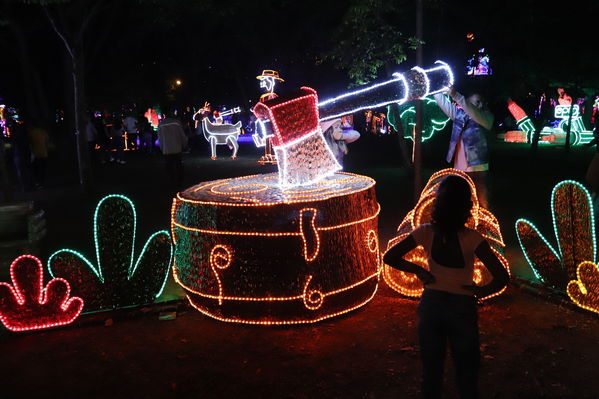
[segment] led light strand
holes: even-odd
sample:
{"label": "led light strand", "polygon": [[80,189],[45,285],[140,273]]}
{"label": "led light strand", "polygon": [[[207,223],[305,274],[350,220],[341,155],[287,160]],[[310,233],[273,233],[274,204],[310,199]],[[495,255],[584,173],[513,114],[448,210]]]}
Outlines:
{"label": "led light strand", "polygon": [[290,187],[310,185],[323,179],[341,169],[341,167],[324,139],[319,123],[319,111],[317,105],[318,98],[315,90],[307,87],[303,87],[300,89],[304,94],[283,102],[274,104],[268,103],[260,103],[255,106],[253,112],[260,119],[270,119],[274,132],[272,143],[278,165],[279,177],[279,187]]}
{"label": "led light strand", "polygon": [[323,117],[319,120],[324,121],[338,118],[347,115],[355,113],[366,109],[370,109],[382,107],[392,103],[396,103],[401,104],[407,101],[409,92],[408,85],[406,78],[402,74],[394,75],[394,78],[390,80],[373,85],[365,88],[350,92],[328,100],[319,103],[318,106],[322,108],[328,105],[336,102],[347,97],[351,97],[357,95],[365,93],[363,92],[371,91],[385,85],[401,82],[402,83],[404,96],[399,99],[388,100],[373,104],[364,104],[355,108]]}
{"label": "led light strand", "polygon": [[133,215],[131,249],[131,254],[128,269],[126,270],[130,271],[133,266],[134,254],[134,250],[136,234],[136,228],[137,220],[135,208],[133,202],[127,197],[123,195],[117,194],[111,194],[101,199],[97,205],[94,212],[94,241],[96,253],[96,257],[98,268],[99,275],[102,276],[101,281],[104,282],[101,262],[100,257],[100,246],[98,240],[98,222],[97,224],[99,210],[101,209],[101,205],[106,201],[112,198],[117,198],[126,201],[129,205]]}
{"label": "led light strand", "polygon": [[[430,118],[429,122],[423,127],[422,137],[421,138],[423,143],[433,137],[436,132],[444,129],[447,125],[450,119],[444,115],[442,120],[438,120],[434,118]],[[411,105],[400,113],[400,120],[406,120],[406,127],[412,126],[412,127],[416,126],[415,119],[416,109],[415,105]],[[428,96],[421,99],[424,103],[425,106],[431,106],[436,105],[436,101]],[[410,129],[404,128],[404,138],[414,141],[413,135],[407,134]],[[389,124],[398,132],[400,127],[396,125],[397,121],[392,122],[390,117],[389,120]],[[440,108],[435,106],[435,111],[441,114]],[[390,109],[387,113],[391,113]]]}
{"label": "led light strand", "polygon": [[[300,210],[300,223],[299,221],[300,234],[303,244],[303,254],[304,258],[307,262],[311,262],[317,258],[320,248],[320,237],[318,233],[318,230],[315,225],[315,222],[317,215],[318,210],[315,208],[305,208]],[[309,235],[314,238],[315,245],[311,255],[309,252],[307,236],[308,232],[310,233]],[[309,218],[309,228],[307,232],[304,228],[305,216],[306,213],[310,213],[311,215],[306,217]]]}
{"label": "led light strand", "polygon": [[217,245],[210,251],[209,264],[212,269],[218,284],[219,289],[219,293],[218,297],[219,305],[222,305],[223,289],[222,283],[218,273],[217,269],[222,270],[226,269],[231,265],[233,257],[231,248],[227,246],[223,245]]}
{"label": "led light strand", "polygon": [[[593,203],[591,196],[587,189],[581,183],[571,180],[564,180],[556,185],[552,191],[551,200],[551,205],[553,225],[555,237],[558,238],[557,220],[555,209],[555,199],[557,191],[564,185],[572,185],[582,191],[586,198],[586,204],[589,214],[589,218],[593,252],[593,259],[589,260],[595,263],[597,252],[597,246],[595,234],[595,227]],[[563,251],[561,247],[561,240],[558,239],[557,242],[560,255],[560,259],[563,259]]]}
{"label": "led light strand", "polygon": [[376,293],[379,284],[377,284],[371,295],[364,301],[356,305],[342,311],[332,313],[313,319],[294,320],[282,321],[275,320],[269,321],[248,320],[222,317],[208,311],[196,305],[190,297],[186,295],[191,305],[202,313],[210,317],[223,322],[247,324],[254,325],[295,325],[299,324],[316,323],[331,318],[346,314],[363,306],[372,300]]}
{"label": "led light strand", "polygon": [[[84,305],[83,299],[76,297],[70,297],[70,284],[62,278],[54,278],[43,288],[43,265],[39,259],[31,255],[21,255],[14,260],[10,267],[10,273],[12,284],[1,282],[0,287],[7,287],[0,289],[0,321],[7,329],[17,332],[50,328],[70,324],[80,315]],[[33,294],[26,289],[24,293],[21,284],[27,286],[31,280],[35,280],[34,286],[27,287],[34,290]],[[25,267],[29,270],[16,272],[16,269]],[[23,277],[27,281],[22,281]]]}
{"label": "led light strand", "polygon": [[[398,235],[389,240],[385,253],[406,237],[416,228],[426,222],[423,218],[430,218],[437,188],[442,180],[449,175],[456,175],[465,179],[469,185],[473,204],[470,218],[467,223],[467,227],[474,229],[490,242],[492,251],[496,254],[504,268],[510,274],[508,261],[497,249],[505,246],[497,220],[491,212],[479,206],[474,184],[470,178],[465,172],[450,168],[436,172],[431,176],[422,192],[419,200],[415,207],[405,216],[398,228]],[[403,295],[417,297],[421,295],[423,288],[422,284],[415,275],[396,270],[383,263],[383,278],[391,288]],[[406,255],[407,260],[428,269],[427,257],[422,246],[418,246]],[[482,284],[486,282],[484,270],[484,265],[476,259],[474,267],[475,284]],[[482,299],[484,300],[500,294],[503,290],[493,293]]]}
{"label": "led light strand", "polygon": [[[178,274],[176,265],[173,266],[173,275],[176,282],[187,291],[199,296],[219,301],[219,305],[224,301],[235,301],[258,302],[278,302],[304,300],[307,286],[311,280],[312,276],[308,275],[301,294],[289,296],[246,297],[238,296],[229,296],[221,295],[222,287],[219,287],[219,295],[215,295],[202,292],[193,289],[182,282]],[[366,283],[370,280],[378,277],[379,273],[376,272],[355,283],[349,285],[329,292],[320,292],[323,297],[334,295],[353,289],[361,285]],[[221,284],[220,279],[216,280]]]}
{"label": "led light strand", "polygon": [[[306,280],[303,291],[302,298],[305,307],[310,310],[317,310],[323,305],[324,301],[324,295],[321,291],[315,290],[309,290],[308,288],[312,280],[313,276],[309,275]],[[316,299],[312,298],[316,295]]]}
{"label": "led light strand", "polygon": [[211,159],[217,159],[216,145],[230,145],[233,149],[231,158],[236,159],[238,148],[239,148],[238,141],[238,137],[241,132],[241,122],[237,122],[236,124],[212,124],[207,117],[202,120],[204,135],[205,139],[210,143],[211,149]]}
{"label": "led light strand", "polygon": [[[261,206],[265,207],[283,204],[293,204],[306,202],[302,200],[285,199],[281,201],[270,201],[247,203],[228,203],[224,204],[218,201],[210,201],[187,198],[181,196],[181,193],[177,193],[176,196],[177,201],[191,204],[216,205],[222,205],[234,207]],[[310,198],[310,202],[317,202],[329,200],[331,198],[336,196],[341,193],[345,193],[346,190],[343,187],[342,191],[334,191],[330,194],[328,193],[321,195],[317,198]],[[336,175],[341,174],[355,177],[359,182],[368,181],[368,185],[359,191],[365,191],[374,185],[374,181],[369,179],[365,179],[361,176],[345,172],[336,172]],[[191,192],[196,192],[203,188],[204,189],[212,185],[231,180],[233,179],[224,179],[200,186],[202,187],[190,189]],[[322,181],[314,184],[322,184],[329,181]],[[331,180],[332,183],[335,183],[335,180]],[[254,177],[252,176],[248,176],[244,178]]]}
{"label": "led light strand", "polygon": [[[263,232],[243,232],[239,231],[217,230],[196,228],[183,225],[180,223],[172,220],[172,224],[177,227],[185,230],[208,234],[223,235],[253,236],[273,237],[292,236],[302,236],[302,232],[281,232],[277,233]],[[380,204],[375,214],[362,219],[335,225],[315,227],[316,231],[326,231],[344,228],[352,225],[364,223],[376,218],[380,212]]]}
{"label": "led light strand", "polygon": [[595,313],[599,313],[599,268],[594,262],[586,261],[581,263],[577,266],[576,279],[569,282],[567,286],[567,293],[571,300],[578,306],[584,309]]}
{"label": "led light strand", "polygon": [[[551,208],[554,234],[558,245],[557,252],[553,247],[530,221],[520,218],[516,223],[516,230],[520,246],[525,257],[536,277],[545,284],[551,285],[560,290],[567,290],[569,285],[568,281],[576,278],[577,264],[583,261],[595,262],[597,253],[595,233],[594,214],[591,197],[585,187],[579,183],[571,180],[564,180],[554,186],[551,196]],[[568,211],[564,213],[559,210],[565,206]],[[566,226],[566,231],[561,231],[560,226]],[[576,225],[576,221],[580,221],[583,225]],[[567,248],[562,246],[567,243]]]}
{"label": "led light strand", "polygon": [[[135,208],[133,202],[125,196],[117,194],[112,194],[106,196],[99,201],[94,211],[93,224],[94,243],[96,255],[96,266],[91,262],[80,252],[69,249],[61,249],[51,254],[48,260],[48,269],[51,276],[55,278],[57,271],[52,265],[59,262],[60,274],[69,276],[69,280],[76,281],[82,284],[78,269],[92,271],[91,278],[86,281],[93,287],[77,286],[78,291],[88,302],[88,311],[104,309],[103,304],[105,300],[109,308],[135,305],[135,303],[122,304],[121,301],[136,301],[130,294],[135,294],[145,304],[145,297],[155,299],[162,294],[167,280],[174,249],[171,240],[171,236],[167,230],[161,230],[151,235],[145,243],[137,259],[135,259],[136,226],[137,220]],[[100,212],[107,207],[107,200],[115,204],[109,206],[120,206],[119,211],[127,218],[131,217],[130,226],[123,226],[121,234],[130,235],[131,243],[131,251],[125,257],[129,259],[116,259],[110,249],[105,254],[100,243],[100,236],[108,237],[115,232],[100,230]],[[122,276],[117,272],[116,276],[137,286],[135,280],[139,279],[139,269],[142,263],[157,266],[152,270],[158,283],[156,292],[144,292],[145,284],[140,284],[141,291],[121,292],[108,292],[120,284],[106,281],[102,257],[108,257],[108,265],[112,267],[126,266]],[[114,223],[115,212],[102,216],[102,222]],[[90,301],[85,295],[89,288],[97,297]],[[159,253],[148,255],[150,249]],[[113,241],[106,245],[116,245]],[[173,204],[172,213],[177,204]],[[120,205],[119,200],[126,205]],[[93,308],[100,305],[99,309]],[[125,245],[121,242],[117,245]]]}

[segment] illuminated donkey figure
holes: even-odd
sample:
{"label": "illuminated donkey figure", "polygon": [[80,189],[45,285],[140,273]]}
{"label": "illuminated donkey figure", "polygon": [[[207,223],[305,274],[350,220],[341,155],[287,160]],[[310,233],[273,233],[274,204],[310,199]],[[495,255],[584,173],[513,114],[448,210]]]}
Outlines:
{"label": "illuminated donkey figure", "polygon": [[[217,159],[216,150],[216,145],[229,145],[234,148],[230,159],[236,159],[239,146],[237,141],[240,133],[242,124],[240,121],[235,124],[212,124],[207,117],[202,120],[204,136],[211,146],[211,159]],[[239,106],[238,107],[220,114],[223,116],[232,114],[240,112]]]}

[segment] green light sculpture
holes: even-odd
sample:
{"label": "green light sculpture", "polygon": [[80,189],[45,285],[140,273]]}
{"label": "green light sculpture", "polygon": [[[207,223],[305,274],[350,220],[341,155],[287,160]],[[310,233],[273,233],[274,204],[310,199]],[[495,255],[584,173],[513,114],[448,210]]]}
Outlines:
{"label": "green light sculpture", "polygon": [[69,249],[62,249],[52,254],[47,262],[49,271],[53,278],[62,277],[71,283],[73,294],[84,299],[86,312],[106,310],[141,305],[153,302],[163,291],[169,273],[173,252],[170,234],[165,230],[159,231],[151,235],[144,245],[138,258],[135,260],[136,214],[134,206],[130,199],[122,195],[113,194],[105,197],[98,203],[94,215],[94,239],[96,255],[96,265],[79,252]]}

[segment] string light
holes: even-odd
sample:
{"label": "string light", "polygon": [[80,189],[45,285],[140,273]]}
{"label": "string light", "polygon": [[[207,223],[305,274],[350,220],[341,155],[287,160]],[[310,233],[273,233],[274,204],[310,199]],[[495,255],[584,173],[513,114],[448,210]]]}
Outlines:
{"label": "string light", "polygon": [[[221,321],[248,324],[277,325],[285,325],[313,323],[326,319],[338,316],[352,311],[366,304],[373,298],[378,286],[378,272],[357,283],[329,292],[324,292],[316,290],[309,290],[308,288],[313,276],[309,275],[307,277],[300,295],[284,297],[248,297],[216,296],[195,291],[181,283],[175,270],[174,274],[175,281],[183,287],[187,292],[187,296],[191,305],[203,313],[211,317]],[[320,309],[324,303],[326,297],[346,293],[362,286],[373,281],[375,284],[371,294],[364,300],[353,306],[338,312],[327,313],[314,318],[310,318],[290,320],[273,319],[267,320],[254,320],[250,319],[222,317],[215,313],[211,313],[208,309],[200,305],[190,296],[192,295],[203,298],[218,300],[220,305],[222,301],[241,302],[264,302],[268,304],[290,302],[301,302],[305,308],[312,311]],[[313,299],[314,294],[318,299]]]}
{"label": "string light", "polygon": [[[541,131],[541,140],[555,140],[556,137],[566,137],[567,124],[571,122],[570,132],[572,136],[572,145],[581,145],[588,144],[594,137],[592,131],[586,129],[583,122],[578,105],[574,104],[575,105],[556,105],[554,109],[554,117],[561,120],[556,128],[548,127],[544,127]],[[570,119],[570,113],[572,113],[572,117]]]}
{"label": "string light", "polygon": [[[279,170],[279,186],[288,187],[310,185],[332,175],[342,168],[324,139],[319,122],[330,120],[366,109],[380,107],[393,103],[401,104],[410,99],[422,98],[427,95],[443,91],[453,84],[453,75],[447,63],[437,61],[436,66],[427,70],[416,66],[405,74],[395,73],[392,79],[355,90],[319,103],[316,90],[306,87],[301,87],[299,95],[289,100],[277,98],[258,103],[252,110],[258,120],[257,127],[258,132],[252,137],[257,146],[264,146],[267,138],[271,139]],[[266,78],[259,77],[264,83]]]}
{"label": "string light", "polygon": [[315,90],[307,87],[302,87],[299,92],[302,94],[290,100],[284,101],[277,99],[264,103],[258,103],[253,110],[258,119],[267,119],[271,122],[274,134],[271,140],[278,164],[279,178],[279,185],[283,187],[290,187],[310,185],[332,175],[341,168],[323,136],[319,121],[319,111],[317,105],[317,94]]}
{"label": "string light", "polygon": [[363,306],[372,300],[376,293],[378,287],[377,283],[370,296],[363,301],[351,307],[338,312],[324,314],[324,315],[311,319],[285,320],[251,320],[239,318],[223,317],[204,308],[197,304],[191,296],[187,293],[187,297],[192,306],[205,315],[220,321],[232,323],[248,324],[253,325],[264,325],[268,326],[275,325],[295,325],[299,324],[316,323],[331,318],[337,317],[346,314]]}
{"label": "string light", "polygon": [[594,262],[586,261],[580,263],[577,268],[576,279],[569,282],[567,286],[567,293],[570,298],[575,304],[584,309],[597,313],[599,313],[599,268]]}
{"label": "string light", "polygon": [[[267,185],[269,190],[261,190],[245,195],[239,195],[235,198],[243,202],[227,202],[227,207],[242,207],[253,206],[260,207],[278,205],[282,203],[287,204],[304,203],[307,199],[311,202],[322,201],[344,194],[349,190],[367,190],[374,186],[374,180],[364,176],[341,171],[310,186],[301,186],[291,190],[278,186],[276,173],[242,176],[244,177],[223,179],[200,184],[187,189],[185,198],[179,192],[175,199],[189,204],[198,205],[222,205],[222,196],[227,194],[229,190],[226,186],[237,187],[241,185]],[[215,193],[210,190],[210,186],[217,186],[219,192]]]}
{"label": "string light", "polygon": [[593,204],[591,196],[587,189],[581,183],[571,180],[564,180],[556,185],[552,191],[551,200],[552,219],[555,237],[557,238],[558,248],[562,262],[566,267],[568,275],[572,280],[576,274],[576,265],[584,261],[595,261],[597,252]]}
{"label": "string light", "polygon": [[442,61],[435,61],[436,66],[426,70],[419,67],[415,67],[405,74],[395,72],[392,79],[355,90],[318,103],[321,115],[321,121],[324,121],[355,113],[364,110],[382,107],[393,103],[400,104],[410,100],[422,98],[432,94],[444,91],[453,84],[454,78],[450,67]]}
{"label": "string light", "polygon": [[212,124],[207,117],[202,120],[204,136],[211,146],[211,159],[217,159],[216,146],[219,145],[229,145],[233,147],[233,151],[231,156],[232,160],[237,158],[237,152],[239,147],[238,142],[238,137],[241,131],[242,122],[238,122],[235,124]]}
{"label": "string light", "polygon": [[525,219],[519,219],[516,223],[516,230],[519,243],[523,253],[535,275],[541,282],[562,291],[567,289],[568,281],[577,279],[577,265],[586,261],[595,262],[597,254],[593,205],[591,197],[587,189],[580,183],[570,180],[565,180],[560,182],[553,188],[551,196],[551,207],[554,235],[558,245],[557,251],[539,231],[533,223]]}
{"label": "string light", "polygon": [[114,194],[105,197],[100,200],[94,212],[94,227],[93,231],[96,256],[95,265],[79,252],[69,249],[62,249],[53,253],[48,260],[48,268],[52,277],[60,276],[71,282],[74,293],[86,300],[86,312],[140,305],[154,301],[162,292],[165,286],[173,253],[173,249],[169,232],[164,230],[153,233],[145,243],[136,261],[135,258],[136,222],[135,207],[130,199],[122,195]]}
{"label": "string light", "polygon": [[509,112],[510,112],[516,121],[518,128],[526,133],[526,142],[532,142],[532,136],[536,130],[531,120],[526,113],[517,103],[510,99],[507,103]]}
{"label": "string light", "polygon": [[8,329],[15,332],[50,328],[72,323],[81,313],[84,303],[82,299],[74,296],[70,298],[70,287],[68,282],[61,278],[55,278],[48,282],[45,289],[43,283],[43,265],[39,259],[31,255],[21,255],[14,260],[10,267],[10,273],[12,285],[4,282],[0,283],[0,321]]}
{"label": "string light", "polygon": [[[422,130],[422,141],[424,142],[433,137],[436,132],[444,129],[450,119],[445,116],[437,105],[435,100],[429,97],[426,97],[422,99],[424,107],[425,119]],[[400,112],[400,119],[403,126],[404,138],[414,140],[413,135],[411,133],[416,125],[416,105],[411,105]],[[389,119],[389,123],[396,131],[400,131],[398,124],[398,121],[393,121],[391,115],[391,110],[389,107],[388,114],[390,115]],[[426,116],[432,114],[434,116]],[[393,104],[388,107],[394,106]]]}
{"label": "string light", "polygon": [[[223,321],[266,325],[281,324],[311,323],[348,312],[368,302],[377,288],[380,269],[380,251],[378,246],[377,221],[380,208],[375,199],[374,181],[367,177],[346,173],[338,173],[312,185],[285,189],[279,186],[275,173],[201,183],[177,194],[171,210],[171,230],[177,246],[173,270],[174,279],[185,291],[192,305],[205,314]],[[348,248],[347,243],[360,243]]]}
{"label": "string light", "polygon": [[[400,223],[397,236],[389,240],[385,253],[410,234],[414,229],[423,224],[430,223],[432,215],[434,201],[438,186],[444,178],[450,175],[462,176],[470,186],[472,205],[471,216],[466,224],[468,228],[478,231],[489,243],[491,248],[506,271],[510,274],[509,263],[502,253],[504,245],[498,221],[491,212],[479,206],[476,189],[472,180],[465,172],[449,168],[436,172],[431,176],[422,192],[418,202]],[[418,297],[422,294],[423,288],[422,282],[413,274],[397,270],[385,264],[383,268],[383,279],[392,289],[405,296]],[[492,277],[490,273],[479,259],[475,257],[474,270],[474,283],[480,286],[488,284]],[[427,256],[422,246],[418,246],[405,255],[405,259],[428,270]],[[505,291],[505,287],[499,291],[491,294],[481,299],[485,300],[498,295]]]}

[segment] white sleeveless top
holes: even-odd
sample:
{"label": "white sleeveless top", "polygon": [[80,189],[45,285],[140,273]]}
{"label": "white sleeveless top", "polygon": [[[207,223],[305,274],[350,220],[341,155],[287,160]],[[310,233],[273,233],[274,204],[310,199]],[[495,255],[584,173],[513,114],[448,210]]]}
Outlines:
{"label": "white sleeveless top", "polygon": [[464,267],[447,267],[439,264],[432,259],[432,246],[435,233],[431,224],[426,224],[420,226],[411,233],[417,244],[423,247],[425,252],[431,274],[435,277],[435,283],[427,284],[425,288],[443,291],[461,295],[473,295],[473,293],[462,288],[463,285],[473,285],[475,250],[484,239],[478,232],[468,228],[464,228],[458,232],[458,237],[464,262]]}

